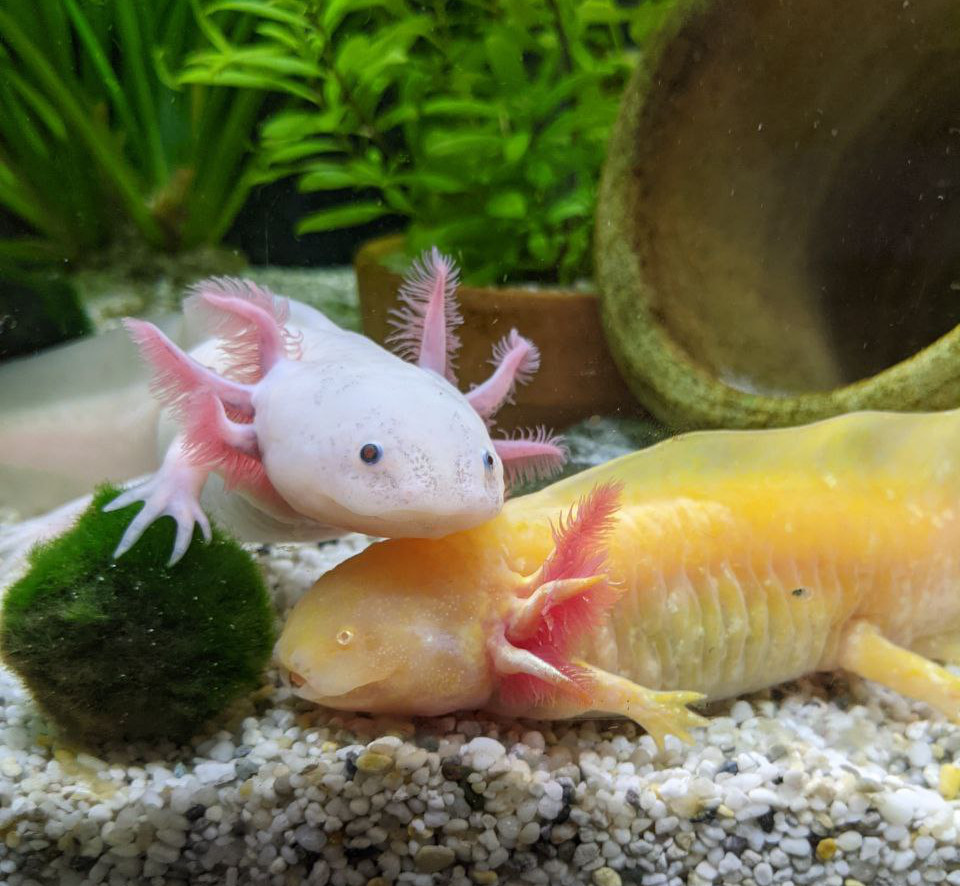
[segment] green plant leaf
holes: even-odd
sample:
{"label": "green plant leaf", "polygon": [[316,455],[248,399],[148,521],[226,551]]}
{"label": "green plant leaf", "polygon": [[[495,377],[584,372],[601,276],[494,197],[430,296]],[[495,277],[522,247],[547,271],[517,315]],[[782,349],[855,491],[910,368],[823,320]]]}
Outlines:
{"label": "green plant leaf", "polygon": [[[208,5],[206,9],[207,13],[213,13],[227,10],[246,13],[292,26],[296,29],[305,30],[310,26],[307,17],[299,12],[291,10],[294,4],[283,4],[276,2],[266,2],[266,0],[219,0]],[[299,7],[303,4],[295,4]]]}
{"label": "green plant leaf", "polygon": [[501,113],[500,109],[492,103],[474,99],[441,97],[427,101],[423,105],[421,111],[424,116],[474,117],[497,119]]}
{"label": "green plant leaf", "polygon": [[313,213],[302,220],[297,226],[297,234],[303,234],[356,226],[372,221],[389,213],[388,208],[381,203],[369,202],[347,204]]}
{"label": "green plant leaf", "polygon": [[497,135],[480,132],[460,131],[452,131],[434,131],[428,134],[425,140],[425,149],[428,154],[437,157],[446,157],[469,154],[474,152],[491,156],[500,154],[503,139]]}
{"label": "green plant leaf", "polygon": [[329,138],[308,138],[290,143],[272,147],[268,149],[268,158],[271,165],[285,164],[300,160],[319,154],[325,154],[336,153],[342,150],[338,142]]}
{"label": "green plant leaf", "polygon": [[520,191],[508,191],[491,197],[486,204],[486,210],[493,218],[508,219],[518,219],[523,218],[527,210],[527,199]]}
{"label": "green plant leaf", "polygon": [[299,189],[304,192],[310,192],[326,190],[337,190],[345,188],[358,187],[362,184],[346,164],[314,162],[309,165],[309,171],[300,177],[298,184]]}
{"label": "green plant leaf", "polygon": [[512,164],[517,162],[524,156],[531,142],[531,133],[525,130],[514,134],[505,140],[503,148],[503,155],[506,162]]}
{"label": "green plant leaf", "polygon": [[262,129],[263,139],[282,141],[287,141],[322,134],[333,134],[339,132],[344,115],[344,108],[335,108],[322,113],[298,111],[290,111],[279,113],[265,123]]}

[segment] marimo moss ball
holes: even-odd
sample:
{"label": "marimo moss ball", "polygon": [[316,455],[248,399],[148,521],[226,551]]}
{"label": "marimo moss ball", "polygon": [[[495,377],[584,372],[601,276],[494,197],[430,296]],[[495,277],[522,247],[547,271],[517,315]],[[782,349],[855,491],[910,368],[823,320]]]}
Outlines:
{"label": "marimo moss ball", "polygon": [[113,487],[102,487],[72,530],[32,551],[30,571],[6,592],[0,623],[0,650],[7,665],[21,677],[40,706],[68,738],[90,741],[188,738],[241,695],[257,687],[274,642],[273,614],[258,566],[237,543],[214,528],[212,543],[204,544],[198,529],[186,556],[173,567],[165,566],[174,542],[174,521],[164,517],[148,529],[134,548],[115,561],[111,555],[140,504],[105,514],[100,508],[118,493]]}

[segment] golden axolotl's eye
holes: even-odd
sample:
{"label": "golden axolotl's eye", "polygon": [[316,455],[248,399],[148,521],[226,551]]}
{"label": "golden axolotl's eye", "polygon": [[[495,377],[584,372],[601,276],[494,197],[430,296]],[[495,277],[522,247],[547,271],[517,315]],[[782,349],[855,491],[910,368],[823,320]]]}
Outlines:
{"label": "golden axolotl's eye", "polygon": [[352,642],[355,635],[353,630],[349,628],[342,628],[336,635],[335,639],[339,647],[344,648],[348,647]]}

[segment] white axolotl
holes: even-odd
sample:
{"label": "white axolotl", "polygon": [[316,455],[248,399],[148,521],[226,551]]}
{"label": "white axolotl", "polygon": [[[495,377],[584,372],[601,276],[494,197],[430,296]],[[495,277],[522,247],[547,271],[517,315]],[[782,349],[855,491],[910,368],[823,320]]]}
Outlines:
{"label": "white axolotl", "polygon": [[[494,414],[539,367],[538,349],[514,329],[494,349],[492,377],[463,395],[455,386],[456,327],[462,322],[455,301],[457,266],[434,249],[415,263],[400,292],[401,307],[394,312],[396,356],[360,334],[342,330],[315,309],[277,297],[248,281],[215,278],[198,284],[183,306],[189,323],[213,320],[213,333],[187,353],[155,324],[129,318],[124,324],[153,372],[152,389],[157,398],[148,404],[143,378],[124,386],[108,366],[99,372],[101,387],[85,382],[88,392],[40,412],[20,409],[28,394],[9,387],[38,381],[52,370],[28,364],[26,373],[0,375],[10,409],[0,434],[0,489],[21,472],[53,467],[61,477],[73,464],[88,487],[106,478],[125,479],[156,470],[118,496],[106,509],[144,502],[115,551],[121,557],[153,522],[166,514],[177,522],[172,564],[184,556],[197,525],[209,539],[208,512],[241,539],[258,542],[320,540],[353,531],[384,537],[437,537],[482,523],[496,515],[503,504],[505,479],[554,472],[566,457],[561,440],[540,429],[493,441],[489,430]],[[60,530],[84,507],[89,496],[31,522],[18,533],[20,545]],[[74,371],[61,352],[55,361],[61,373]],[[89,341],[82,343],[87,360],[97,359]],[[156,440],[164,454],[158,470]],[[76,369],[89,377],[90,366]]]}

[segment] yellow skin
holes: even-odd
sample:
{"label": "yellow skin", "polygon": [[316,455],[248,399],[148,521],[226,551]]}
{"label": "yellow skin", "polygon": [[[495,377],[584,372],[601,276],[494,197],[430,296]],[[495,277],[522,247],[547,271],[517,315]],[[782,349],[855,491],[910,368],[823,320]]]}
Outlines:
{"label": "yellow skin", "polygon": [[[845,669],[928,703],[953,719],[960,715],[960,680],[930,658],[960,664],[960,418],[960,411],[925,414],[856,413],[793,429],[685,434],[509,502],[497,518],[476,528],[437,540],[393,540],[377,544],[323,576],[293,610],[276,650],[303,696],[337,709],[429,715],[474,708],[540,718],[563,718],[596,712],[630,716],[661,742],[667,732],[688,739],[688,728],[703,721],[686,704],[748,692],[817,671]],[[622,481],[622,504],[607,540],[606,574],[623,593],[598,628],[580,640],[573,656],[594,678],[588,692],[549,691],[542,700],[506,704],[497,691],[506,673],[529,668],[530,661],[505,652],[504,631],[530,617],[538,570],[554,547],[550,525],[600,482]]]}

